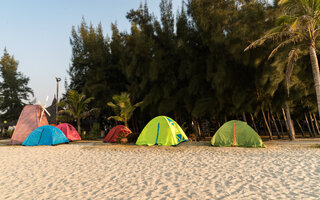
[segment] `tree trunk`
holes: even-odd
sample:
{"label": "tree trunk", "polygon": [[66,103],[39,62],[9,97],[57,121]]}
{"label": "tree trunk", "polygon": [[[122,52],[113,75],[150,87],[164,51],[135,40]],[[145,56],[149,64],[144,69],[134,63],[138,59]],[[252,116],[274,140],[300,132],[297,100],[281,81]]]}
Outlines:
{"label": "tree trunk", "polygon": [[282,108],[283,117],[285,122],[286,130],[289,136],[289,128],[287,119],[284,108]]}
{"label": "tree trunk", "polygon": [[295,133],[293,123],[291,119],[290,111],[289,107],[288,102],[285,102],[285,107],[286,115],[288,123],[289,131],[289,139],[291,140],[295,140]]}
{"label": "tree trunk", "polygon": [[305,112],[304,114],[307,125],[310,136],[311,137],[313,137],[313,133],[310,127],[309,121],[307,116]]}
{"label": "tree trunk", "polygon": [[129,128],[128,125],[128,119],[126,113],[124,116],[124,122],[126,127]]}
{"label": "tree trunk", "polygon": [[310,44],[309,48],[310,60],[311,62],[313,75],[315,88],[317,100],[318,111],[319,117],[320,115],[320,77],[318,61],[315,48],[315,42],[314,42]]}
{"label": "tree trunk", "polygon": [[202,133],[200,124],[198,120],[197,121],[197,127],[198,129],[199,141],[202,136]]}
{"label": "tree trunk", "polygon": [[267,115],[267,119],[268,123],[271,133],[273,133],[272,130],[272,126],[270,117],[270,113],[268,110]]}
{"label": "tree trunk", "polygon": [[314,117],[315,124],[317,131],[318,135],[320,135],[320,133],[317,119],[315,114],[313,114],[313,119]]}
{"label": "tree trunk", "polygon": [[300,126],[299,120],[296,119],[296,121],[301,132],[304,138],[305,136],[306,138],[306,136],[301,125]]}
{"label": "tree trunk", "polygon": [[271,109],[270,112],[271,118],[276,130],[277,136],[278,134],[278,139],[282,139],[281,138],[278,127],[277,126],[275,119],[272,112],[271,113]]}
{"label": "tree trunk", "polygon": [[316,136],[316,133],[313,121],[313,118],[310,112],[309,111],[309,116],[312,129],[314,136]]}
{"label": "tree trunk", "polygon": [[251,119],[253,123],[255,131],[258,133],[259,133],[255,123],[254,117],[250,112]]}
{"label": "tree trunk", "polygon": [[82,135],[80,125],[80,119],[77,119],[77,126],[78,132],[81,136]]}
{"label": "tree trunk", "polygon": [[218,128],[222,127],[221,126],[221,123],[219,121],[218,123]]}
{"label": "tree trunk", "polygon": [[135,131],[134,129],[135,132],[133,133],[137,133],[139,128],[138,127],[137,121],[136,117],[134,121]]}
{"label": "tree trunk", "polygon": [[194,124],[195,131],[196,137],[196,141],[199,141],[200,135],[200,130],[198,122],[194,117],[192,120]]}
{"label": "tree trunk", "polygon": [[242,111],[242,116],[244,121],[247,122],[246,116],[244,111],[243,113]]}
{"label": "tree trunk", "polygon": [[268,132],[266,126],[264,124],[263,128],[264,126],[264,135],[267,136],[268,134]]}
{"label": "tree trunk", "polygon": [[132,118],[131,123],[132,128],[131,126],[132,129],[130,130],[133,130],[133,134],[134,133],[138,132],[135,130],[137,130],[136,126],[136,122],[135,118]]}
{"label": "tree trunk", "polygon": [[277,119],[279,123],[281,131],[281,134],[283,138],[284,136],[284,132],[282,124],[280,119],[278,113],[276,113]]}
{"label": "tree trunk", "polygon": [[261,109],[265,123],[267,129],[269,134],[269,139],[272,140],[273,140],[272,132],[271,131],[269,126],[264,112],[263,109]]}

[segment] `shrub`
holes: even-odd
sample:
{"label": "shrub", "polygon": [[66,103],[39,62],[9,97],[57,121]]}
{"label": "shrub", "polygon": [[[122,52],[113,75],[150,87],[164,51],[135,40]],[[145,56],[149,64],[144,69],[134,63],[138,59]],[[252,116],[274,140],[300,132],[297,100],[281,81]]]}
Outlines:
{"label": "shrub", "polygon": [[135,143],[137,140],[140,134],[138,133],[133,133],[129,135],[128,136],[127,138],[129,143]]}
{"label": "shrub", "polygon": [[100,130],[101,132],[100,128],[100,124],[96,122],[92,124],[94,125],[93,126],[89,133],[86,135],[85,134],[85,139],[93,140],[98,138],[100,135]]}

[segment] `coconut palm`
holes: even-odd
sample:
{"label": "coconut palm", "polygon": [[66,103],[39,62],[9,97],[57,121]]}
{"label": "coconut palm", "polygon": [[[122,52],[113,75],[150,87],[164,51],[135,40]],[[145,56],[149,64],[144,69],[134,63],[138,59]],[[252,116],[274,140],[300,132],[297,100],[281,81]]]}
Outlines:
{"label": "coconut palm", "polygon": [[76,120],[77,121],[77,125],[78,133],[81,133],[81,119],[83,119],[87,117],[91,114],[98,111],[98,109],[96,108],[88,109],[88,105],[93,99],[92,97],[88,98],[83,94],[79,94],[78,92],[74,90],[70,90],[66,95],[66,99],[60,102],[59,102],[58,106],[63,108],[64,109],[59,111],[59,114],[66,115]]}
{"label": "coconut palm", "polygon": [[316,44],[319,37],[320,29],[320,0],[280,0],[278,4],[283,8],[284,14],[279,17],[277,22],[277,26],[267,32],[264,36],[250,44],[244,51],[262,45],[266,40],[280,41],[277,47],[275,47],[269,56],[270,59],[281,47],[291,45],[292,49],[289,51],[286,73],[286,78],[288,93],[289,94],[290,76],[294,65],[298,58],[300,52],[308,49],[312,67],[314,82],[316,92],[318,111],[320,116],[320,86],[319,67],[316,52]]}
{"label": "coconut palm", "polygon": [[117,121],[124,122],[126,127],[128,127],[128,121],[131,117],[133,113],[133,111],[143,103],[143,101],[137,103],[133,105],[131,104],[130,95],[129,93],[124,92],[119,95],[115,95],[111,98],[113,99],[115,103],[111,102],[108,102],[107,105],[111,107],[117,115],[118,116],[110,116],[108,119],[108,120],[113,119]]}

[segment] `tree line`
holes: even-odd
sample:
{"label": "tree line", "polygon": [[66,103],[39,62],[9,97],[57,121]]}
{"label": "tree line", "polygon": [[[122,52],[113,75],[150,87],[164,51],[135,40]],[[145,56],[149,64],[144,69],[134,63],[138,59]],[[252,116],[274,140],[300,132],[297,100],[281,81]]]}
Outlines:
{"label": "tree line", "polygon": [[[306,22],[307,16],[297,22],[297,17],[290,17],[298,9],[292,10],[292,4],[310,11],[319,9],[317,4],[305,0],[306,5],[301,5],[293,0],[275,0],[271,3],[267,1],[249,0],[190,0],[184,3],[174,16],[171,0],[161,0],[159,7],[160,11],[159,18],[149,12],[147,3],[141,4],[139,8],[128,11],[126,17],[131,24],[130,33],[119,30],[116,24],[111,24],[112,33],[110,37],[104,35],[101,24],[96,26],[89,24],[83,19],[80,25],[72,28],[70,42],[72,49],[71,65],[68,70],[71,79],[66,91],[75,91],[91,98],[89,107],[101,109],[99,114],[84,122],[97,122],[105,126],[112,126],[115,122],[107,119],[115,114],[107,102],[111,102],[113,97],[124,92],[130,94],[132,102],[143,102],[134,113],[128,123],[132,130],[139,133],[149,120],[158,115],[166,115],[175,119],[189,133],[194,132],[198,136],[210,136],[225,122],[232,119],[246,120],[260,135],[265,135],[271,139],[275,136],[279,138],[285,137],[286,132],[290,132],[289,137],[294,140],[296,129],[307,137],[319,135],[319,126],[317,122],[317,101],[312,72],[313,59],[310,62],[309,49],[297,45],[302,39],[292,37],[289,33],[309,23],[316,27],[319,20]],[[317,37],[313,37],[315,50],[318,46]],[[280,5],[287,2],[292,3],[290,8]],[[279,47],[279,41],[287,41],[286,44]],[[277,30],[281,37],[272,37]],[[285,17],[284,12],[290,13],[289,17]],[[279,29],[275,30],[276,24],[280,24]],[[256,49],[244,51],[247,47]],[[273,55],[274,49],[278,52]]]}
{"label": "tree line", "polygon": [[[149,12],[147,4],[142,5],[137,9],[131,9],[125,17],[131,22],[131,32],[121,32],[115,23],[111,25],[112,33],[110,37],[104,36],[101,24],[96,27],[87,24],[84,18],[78,27],[73,27],[70,41],[72,48],[72,63],[68,71],[71,78],[69,88],[93,97],[92,106],[102,108],[98,120],[102,123],[111,123],[106,119],[113,114],[106,102],[112,101],[112,96],[124,92],[130,93],[134,102],[143,101],[141,108],[135,112],[130,123],[139,131],[149,119],[159,115],[169,115],[181,124],[185,122],[186,128],[199,134],[203,131],[220,126],[224,122],[230,119],[240,119],[246,121],[260,133],[264,132],[271,140],[273,131],[280,139],[289,128],[290,123],[283,123],[291,114],[294,121],[294,126],[304,134],[307,126],[311,136],[319,135],[316,112],[317,108],[316,98],[310,60],[308,56],[308,49],[299,51],[299,59],[296,59],[295,66],[290,73],[290,81],[288,86],[287,74],[288,52],[295,44],[290,44],[281,49],[270,59],[269,55],[278,45],[273,41],[266,41],[264,45],[253,50],[244,52],[245,48],[275,26],[279,17],[283,11],[277,0],[271,4],[265,1],[247,0],[191,0],[184,4],[174,16],[171,1],[162,0],[160,4],[160,17],[158,18]],[[286,91],[290,87],[290,96]]]}

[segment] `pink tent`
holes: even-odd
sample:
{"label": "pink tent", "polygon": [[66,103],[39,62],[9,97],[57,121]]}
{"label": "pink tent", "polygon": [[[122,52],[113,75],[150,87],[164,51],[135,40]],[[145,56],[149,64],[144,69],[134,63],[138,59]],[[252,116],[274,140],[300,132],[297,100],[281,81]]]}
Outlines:
{"label": "pink tent", "polygon": [[76,129],[70,124],[66,123],[63,123],[56,126],[56,127],[60,129],[65,135],[68,139],[70,141],[81,140],[81,138],[78,133]]}
{"label": "pink tent", "polygon": [[[24,141],[32,131],[39,127],[44,125],[48,125],[48,122],[45,114],[43,112],[42,119],[41,116],[43,110],[41,106],[39,105],[26,105],[23,109],[18,120],[17,124],[13,134],[11,138],[10,144],[16,145],[17,144],[22,144]],[[41,122],[40,120],[41,117]]]}

